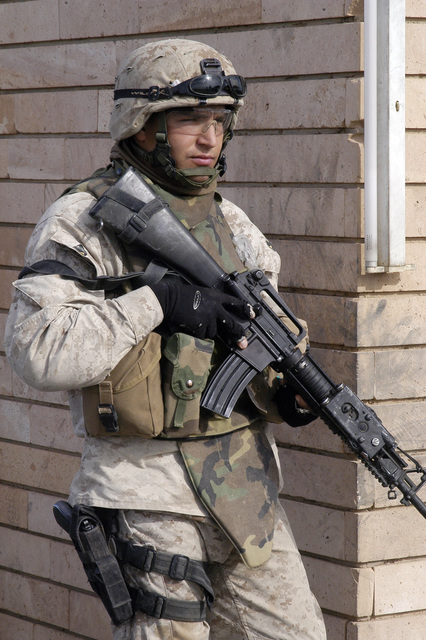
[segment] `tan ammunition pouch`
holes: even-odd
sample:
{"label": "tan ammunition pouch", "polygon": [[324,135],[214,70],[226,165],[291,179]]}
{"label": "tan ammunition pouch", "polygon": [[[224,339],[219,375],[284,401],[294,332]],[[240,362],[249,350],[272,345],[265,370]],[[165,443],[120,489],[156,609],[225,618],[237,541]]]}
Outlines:
{"label": "tan ammunition pouch", "polygon": [[[161,336],[152,332],[148,337],[131,349],[104,381],[96,385],[82,389],[84,418],[87,432],[92,436],[137,436],[147,438],[160,437],[173,439],[207,437],[231,432],[250,424],[266,414],[266,410],[262,410],[262,404],[256,396],[265,394],[254,393],[250,390],[238,401],[230,418],[226,419],[200,409],[201,398],[211,370],[214,345],[213,340],[203,340],[181,333],[174,334],[165,341],[161,351]],[[260,376],[256,376],[251,386],[257,387]]]}
{"label": "tan ammunition pouch", "polygon": [[97,385],[82,389],[84,418],[87,431],[91,436],[138,436],[149,438],[158,436],[163,431],[164,411],[161,387],[160,361],[161,357],[161,336],[153,331],[143,340],[129,351],[104,381]]}

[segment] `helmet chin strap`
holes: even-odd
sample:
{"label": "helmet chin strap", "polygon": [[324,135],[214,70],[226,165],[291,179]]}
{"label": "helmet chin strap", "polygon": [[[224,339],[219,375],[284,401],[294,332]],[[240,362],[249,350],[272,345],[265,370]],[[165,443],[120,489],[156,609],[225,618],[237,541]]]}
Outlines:
{"label": "helmet chin strap", "polygon": [[[226,172],[226,162],[225,157],[222,152],[219,159],[214,167],[203,167],[191,169],[177,169],[176,164],[170,153],[171,148],[167,138],[167,132],[166,113],[163,111],[158,113],[158,130],[156,134],[156,145],[153,151],[148,152],[141,149],[142,154],[151,165],[155,167],[161,166],[168,177],[189,188],[206,188]],[[229,131],[225,136],[222,151],[232,137],[233,132]],[[208,178],[202,182],[191,179],[191,176],[208,176]]]}

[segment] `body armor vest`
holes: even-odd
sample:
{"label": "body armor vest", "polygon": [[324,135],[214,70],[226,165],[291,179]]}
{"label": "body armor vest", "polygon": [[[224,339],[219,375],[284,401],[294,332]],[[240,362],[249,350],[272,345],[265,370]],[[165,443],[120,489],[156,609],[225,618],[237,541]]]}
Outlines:
{"label": "body armor vest", "polygon": [[[278,472],[274,455],[262,424],[273,390],[261,373],[252,382],[250,387],[243,393],[230,418],[226,419],[199,410],[201,395],[212,367],[221,360],[220,348],[211,340],[199,340],[183,334],[175,334],[165,341],[153,331],[141,344],[135,346],[103,383],[83,390],[86,424],[93,435],[106,435],[105,424],[100,420],[99,407],[112,404],[118,416],[118,435],[135,435],[176,439],[194,489],[208,511],[233,543],[247,566],[253,568],[267,561],[271,554],[275,520],[275,509],[278,493]],[[232,242],[232,233],[212,193],[201,198],[176,196],[152,185],[181,221],[226,271],[245,270]],[[99,198],[119,177],[124,169],[118,164],[67,191],[87,191]],[[134,270],[147,265],[142,256],[133,254],[131,250],[127,252],[128,267]],[[187,387],[188,374],[193,383]],[[258,400],[263,395],[266,401]]]}

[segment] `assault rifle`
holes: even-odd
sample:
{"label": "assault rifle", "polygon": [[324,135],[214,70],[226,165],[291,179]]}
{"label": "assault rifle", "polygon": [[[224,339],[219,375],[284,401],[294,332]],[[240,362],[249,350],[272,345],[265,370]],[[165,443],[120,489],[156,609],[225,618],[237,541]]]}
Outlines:
{"label": "assault rifle", "polygon": [[[239,396],[253,377],[268,366],[282,373],[287,383],[307,402],[311,409],[360,459],[383,486],[389,488],[388,498],[396,498],[396,488],[402,493],[401,503],[407,506],[411,503],[426,518],[426,505],[417,494],[426,482],[426,469],[410,455],[399,448],[394,438],[386,429],[371,407],[366,406],[346,385],[333,382],[307,352],[303,353],[298,346],[305,335],[303,327],[273,287],[263,272],[257,269],[242,273],[226,273],[205,250],[136,171],[131,167],[116,184],[105,192],[89,214],[114,231],[122,242],[138,247],[142,253],[164,263],[192,284],[222,290],[248,302],[256,312],[256,317],[249,322],[242,322],[248,342],[247,348],[241,349],[228,346],[230,353],[208,383],[202,399],[202,406],[220,416],[229,417]],[[270,299],[294,325],[294,330],[287,327],[270,307],[265,297]],[[415,473],[416,481],[411,478]]]}

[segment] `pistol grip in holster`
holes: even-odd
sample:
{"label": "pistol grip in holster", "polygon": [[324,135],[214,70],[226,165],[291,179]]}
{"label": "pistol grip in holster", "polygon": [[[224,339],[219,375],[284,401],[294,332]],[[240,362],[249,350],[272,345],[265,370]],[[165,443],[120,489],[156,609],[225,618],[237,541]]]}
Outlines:
{"label": "pistol grip in holster", "polygon": [[70,535],[82,563],[90,584],[93,589],[101,599],[110,616],[113,623],[117,626],[130,619],[133,615],[132,601],[117,560],[108,546],[102,523],[93,509],[82,505],[77,505],[73,508],[66,501],[58,501],[53,508],[55,518],[59,525]]}

